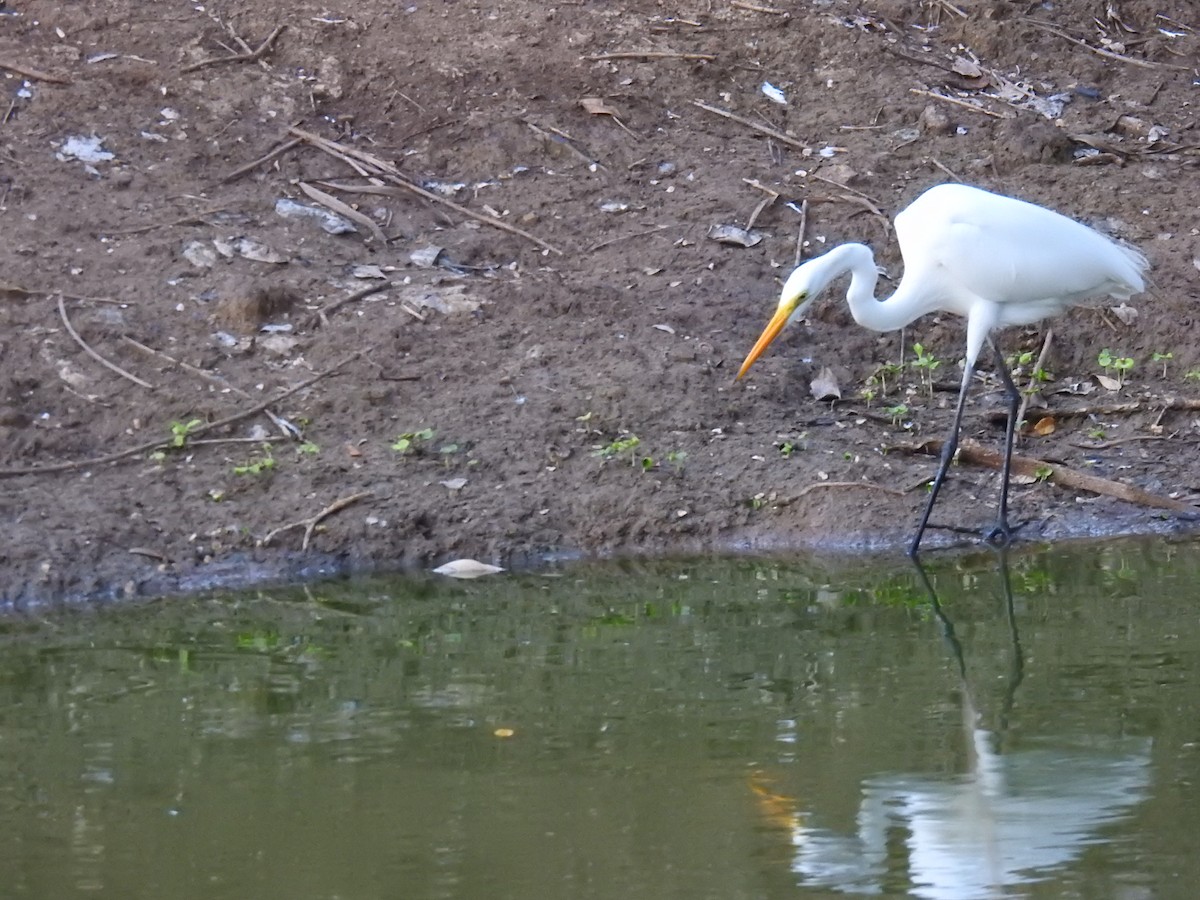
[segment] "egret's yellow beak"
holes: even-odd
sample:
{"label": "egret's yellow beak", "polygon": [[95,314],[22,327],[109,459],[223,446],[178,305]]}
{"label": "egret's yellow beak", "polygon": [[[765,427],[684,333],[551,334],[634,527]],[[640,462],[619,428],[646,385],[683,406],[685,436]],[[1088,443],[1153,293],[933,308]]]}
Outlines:
{"label": "egret's yellow beak", "polygon": [[768,346],[778,335],[786,324],[796,308],[796,302],[780,306],[743,362],[734,381],[742,378]]}

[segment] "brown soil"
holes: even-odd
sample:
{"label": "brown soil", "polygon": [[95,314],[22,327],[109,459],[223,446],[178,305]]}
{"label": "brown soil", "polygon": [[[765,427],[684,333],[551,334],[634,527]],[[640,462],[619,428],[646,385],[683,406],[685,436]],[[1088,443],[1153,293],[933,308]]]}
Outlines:
{"label": "brown soil", "polygon": [[[0,8],[0,342],[1,570],[6,601],[154,593],[219,582],[470,557],[503,562],[548,553],[687,553],[742,548],[899,547],[913,526],[934,460],[900,450],[948,427],[964,334],[960,320],[925,317],[906,331],[943,361],[931,400],[911,368],[868,406],[858,394],[869,376],[900,355],[900,337],[861,330],[836,296],[787,333],[741,384],[732,375],[771,312],[796,250],[800,202],[808,200],[805,255],[848,239],[869,241],[893,275],[902,267],[884,221],[925,188],[953,177],[1048,205],[1140,246],[1152,261],[1153,288],[1131,303],[1141,314],[1129,324],[1108,310],[1076,310],[1055,322],[1045,403],[1058,413],[1052,435],[1023,438],[1020,452],[1184,499],[1199,486],[1194,412],[1161,410],[1163,397],[1200,395],[1186,374],[1200,366],[1195,330],[1200,90],[1196,10],[1188,0],[1016,2],[683,2],[360,0],[352,4],[3,0]],[[1039,483],[1014,489],[1026,539],[1182,528],[1152,509]],[[345,190],[370,183],[351,164],[307,141],[247,168],[285,141],[292,125],[388,163],[408,182],[446,192],[459,209],[403,189],[373,194]],[[934,519],[974,528],[989,525],[995,501],[995,473],[960,464]],[[310,443],[287,442],[261,413],[203,432],[154,459],[146,445],[172,438],[171,423],[218,423],[320,373],[332,373],[273,405]],[[322,189],[365,215],[357,233],[335,235],[275,211],[281,197],[312,205],[300,182]],[[974,394],[965,434],[995,446],[1000,395],[993,379]],[[997,98],[1005,84],[1068,101],[1057,121]],[[1118,394],[1095,385],[1103,347],[1137,362]],[[97,137],[114,158],[86,165],[58,157],[68,136]],[[755,212],[762,242],[748,249],[707,238],[711,225],[745,225]],[[811,398],[810,379],[830,366],[845,398],[834,405]],[[306,553],[303,527],[267,534],[355,495],[314,530]],[[366,265],[393,285],[318,317],[315,312],[371,284]],[[1005,333],[1006,350],[1039,352],[1042,331]],[[60,313],[89,347],[145,384],[105,369],[72,338]],[[1066,415],[1061,410],[1137,402],[1137,411]],[[201,439],[274,437],[269,468],[260,442],[200,444]],[[595,451],[635,435],[639,444],[606,460]],[[257,58],[229,59],[259,46],[277,25],[287,26]],[[895,427],[884,408],[903,402],[911,409]],[[398,436],[433,429],[401,454]],[[764,81],[786,93],[786,107],[764,96]],[[920,92],[946,93],[991,113]],[[112,464],[93,460],[144,446]]]}

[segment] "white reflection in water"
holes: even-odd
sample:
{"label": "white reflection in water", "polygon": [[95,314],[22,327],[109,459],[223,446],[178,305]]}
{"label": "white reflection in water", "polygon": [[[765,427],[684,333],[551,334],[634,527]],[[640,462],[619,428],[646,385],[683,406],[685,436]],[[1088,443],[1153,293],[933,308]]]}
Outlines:
{"label": "white reflection in water", "polygon": [[959,780],[946,781],[927,776],[898,774],[875,777],[864,782],[855,835],[843,835],[825,829],[806,827],[794,818],[792,868],[807,886],[824,886],[848,892],[879,893],[895,882],[896,860],[889,865],[888,833],[902,828],[908,858],[902,862],[914,896],[938,900],[1001,897],[1003,886],[1031,882],[1070,862],[1098,839],[1102,826],[1128,814],[1146,796],[1150,782],[1150,739],[1103,741],[1065,748],[1023,750],[1003,755],[992,750],[990,732],[974,728],[975,772]]}

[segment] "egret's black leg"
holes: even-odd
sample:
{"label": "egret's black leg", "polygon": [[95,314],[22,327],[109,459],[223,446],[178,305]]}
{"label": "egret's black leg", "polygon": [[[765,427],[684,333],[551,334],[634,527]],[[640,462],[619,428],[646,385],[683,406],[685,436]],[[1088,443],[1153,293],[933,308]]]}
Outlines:
{"label": "egret's black leg", "polygon": [[1020,392],[1013,381],[1006,362],[997,344],[990,337],[988,341],[993,351],[996,370],[1004,385],[1008,399],[1008,415],[1001,478],[1001,486],[997,521],[987,535],[987,541],[1007,546],[1013,534],[1008,522],[1008,495],[1012,454],[1020,402]]}
{"label": "egret's black leg", "polygon": [[975,366],[969,362],[965,369],[952,428],[943,445],[939,466],[932,485],[926,505],[919,521],[918,527],[908,550],[910,557],[915,557],[918,551],[920,542],[926,529],[930,515],[957,449],[960,429],[969,387]]}

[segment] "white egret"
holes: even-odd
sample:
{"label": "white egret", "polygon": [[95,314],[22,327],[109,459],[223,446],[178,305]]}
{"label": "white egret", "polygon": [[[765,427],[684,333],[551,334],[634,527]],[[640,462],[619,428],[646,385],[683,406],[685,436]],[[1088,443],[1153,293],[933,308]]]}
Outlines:
{"label": "white egret", "polygon": [[845,243],[799,266],[785,282],[777,310],[737,373],[739,380],[791,319],[798,318],[835,278],[848,273],[851,279],[846,297],[854,319],[861,325],[880,332],[900,329],[928,312],[945,311],[967,318],[965,365],[952,429],[943,446],[940,463],[908,553],[915,555],[956,449],[968,390],[984,342],[992,348],[997,372],[1007,391],[1009,408],[998,515],[987,539],[1006,543],[1012,534],[1007,521],[1009,472],[1020,394],[991,333],[1006,326],[1032,324],[1091,298],[1106,295],[1122,301],[1144,289],[1143,274],[1148,265],[1144,256],[1061,214],[1033,204],[966,185],[942,184],[929,189],[895,217],[895,230],[904,261],[904,274],[894,294],[880,302],[873,294],[879,273],[871,249],[860,243]]}

